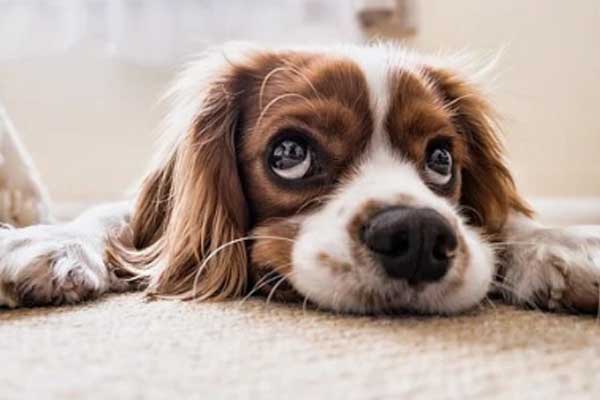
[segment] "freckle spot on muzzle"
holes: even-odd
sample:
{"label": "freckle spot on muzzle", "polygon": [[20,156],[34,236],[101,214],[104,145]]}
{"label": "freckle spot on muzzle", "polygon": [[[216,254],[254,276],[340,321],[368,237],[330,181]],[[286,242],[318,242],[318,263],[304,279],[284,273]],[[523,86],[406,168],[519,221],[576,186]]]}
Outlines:
{"label": "freckle spot on muzzle", "polygon": [[321,251],[318,255],[318,259],[321,264],[327,267],[334,273],[345,273],[351,271],[352,267],[350,263],[337,260],[328,254]]}

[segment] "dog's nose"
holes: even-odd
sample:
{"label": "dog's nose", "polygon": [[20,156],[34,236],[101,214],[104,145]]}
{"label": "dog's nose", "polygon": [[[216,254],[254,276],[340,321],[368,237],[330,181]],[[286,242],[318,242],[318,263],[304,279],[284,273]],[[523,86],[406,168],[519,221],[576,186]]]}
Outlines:
{"label": "dog's nose", "polygon": [[389,276],[395,279],[403,279],[412,284],[420,282],[429,282],[441,279],[446,273],[454,256],[454,252],[457,246],[457,238],[453,229],[442,215],[433,209],[427,208],[393,207],[378,213],[367,222],[362,232],[362,239],[364,243],[379,261]]}

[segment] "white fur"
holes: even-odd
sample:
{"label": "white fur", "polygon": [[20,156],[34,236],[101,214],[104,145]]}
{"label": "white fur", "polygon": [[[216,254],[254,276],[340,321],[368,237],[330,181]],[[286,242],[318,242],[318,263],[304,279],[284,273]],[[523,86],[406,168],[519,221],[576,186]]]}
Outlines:
{"label": "white fur", "polygon": [[[505,229],[505,242],[500,245],[506,254],[503,267],[504,275],[500,288],[506,299],[513,303],[539,306],[550,309],[581,308],[581,304],[599,303],[600,297],[600,226],[577,226],[565,228],[549,228],[521,215],[512,214],[509,219]],[[569,303],[574,297],[578,298],[574,304]]]}
{"label": "white fur", "polygon": [[[346,184],[322,209],[307,217],[302,226],[293,249],[291,281],[298,291],[321,306],[341,311],[364,312],[374,312],[395,309],[413,310],[427,312],[450,313],[462,311],[479,303],[488,291],[494,268],[494,257],[491,248],[475,231],[463,224],[453,207],[444,199],[436,195],[425,185],[412,164],[392,154],[389,146],[383,145],[382,139],[376,137],[354,180]],[[403,281],[396,281],[386,277],[380,266],[354,259],[351,250],[352,241],[346,228],[366,202],[372,200],[381,201],[391,205],[404,205],[401,196],[410,196],[413,206],[433,208],[453,221],[458,228],[456,233],[463,238],[469,253],[467,258],[456,257],[455,264],[467,259],[468,263],[464,266],[453,265],[447,275],[439,282],[427,284],[425,289],[415,290]],[[337,262],[352,266],[348,272],[337,273],[321,263],[319,256],[325,254]],[[378,304],[366,304],[360,299],[366,292],[379,298]],[[462,268],[466,271],[461,277],[455,272]]]}
{"label": "white fur", "polygon": [[74,303],[86,299],[93,298],[109,290],[118,291],[127,289],[127,283],[119,280],[107,269],[103,257],[106,236],[109,232],[123,224],[131,206],[127,203],[113,203],[93,208],[67,224],[39,225],[18,229],[0,229],[0,306],[16,307],[21,305]]}

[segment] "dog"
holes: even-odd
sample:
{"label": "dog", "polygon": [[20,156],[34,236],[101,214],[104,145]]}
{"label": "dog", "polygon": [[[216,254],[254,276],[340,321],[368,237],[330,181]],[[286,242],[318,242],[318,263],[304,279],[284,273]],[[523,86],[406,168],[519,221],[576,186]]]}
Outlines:
{"label": "dog", "polygon": [[99,206],[66,223],[0,231],[0,304],[11,307],[77,303],[110,292],[143,289],[150,297],[207,300],[235,299],[257,293],[281,301],[310,303],[316,307],[340,312],[454,314],[473,308],[493,292],[509,303],[549,310],[597,312],[600,293],[600,228],[549,228],[536,223],[531,209],[517,190],[505,162],[497,119],[474,74],[467,73],[459,58],[424,56],[391,44],[321,48],[268,49],[239,44],[208,52],[184,69],[170,93],[171,109],[165,120],[162,146],[133,201]]}

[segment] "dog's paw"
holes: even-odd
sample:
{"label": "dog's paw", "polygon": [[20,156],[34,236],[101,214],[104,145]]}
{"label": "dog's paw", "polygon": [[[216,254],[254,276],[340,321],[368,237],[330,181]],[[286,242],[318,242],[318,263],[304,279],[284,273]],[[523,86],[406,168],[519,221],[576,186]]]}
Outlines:
{"label": "dog's paw", "polygon": [[547,229],[541,228],[513,238],[511,243],[506,243],[504,262],[504,278],[500,289],[508,300],[515,303],[532,305],[551,310],[575,310],[587,312],[598,312],[600,297],[600,227],[583,227],[581,228]]}
{"label": "dog's paw", "polygon": [[126,289],[125,283],[118,280],[107,270],[102,258],[102,247],[96,242],[64,226],[39,225],[21,229],[4,228],[0,232],[0,305],[11,307],[66,304],[75,303],[93,298],[110,289]]}

